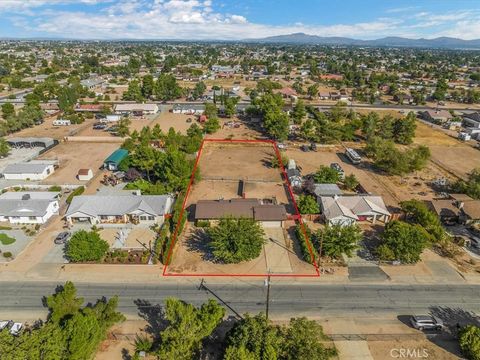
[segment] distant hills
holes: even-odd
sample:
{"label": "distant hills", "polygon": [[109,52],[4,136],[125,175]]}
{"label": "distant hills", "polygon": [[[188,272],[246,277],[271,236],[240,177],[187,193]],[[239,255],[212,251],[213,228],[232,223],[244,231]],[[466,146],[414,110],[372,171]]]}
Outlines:
{"label": "distant hills", "polygon": [[372,40],[362,40],[344,37],[324,37],[315,35],[311,35],[303,33],[292,33],[294,34],[281,35],[255,39],[245,39],[244,42],[272,44],[295,44],[328,45],[341,45],[345,46],[349,45],[362,46],[409,47],[435,48],[456,49],[480,49],[480,39],[469,40],[465,40],[457,38],[445,37],[440,37],[432,39],[412,39],[400,37],[388,37]]}

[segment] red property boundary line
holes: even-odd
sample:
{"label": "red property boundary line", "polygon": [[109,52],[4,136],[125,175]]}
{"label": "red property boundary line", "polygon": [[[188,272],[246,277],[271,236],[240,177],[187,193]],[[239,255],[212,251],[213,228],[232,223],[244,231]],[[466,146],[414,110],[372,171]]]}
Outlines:
{"label": "red property boundary line", "polygon": [[[164,266],[162,276],[169,277],[264,277],[268,276],[275,277],[319,277],[320,273],[319,268],[314,256],[310,239],[308,235],[297,205],[285,168],[283,165],[280,152],[275,141],[271,140],[230,139],[203,139],[198,152],[188,186],[184,198],[178,222],[177,222],[170,246],[168,252],[166,262]],[[174,247],[178,238],[178,231],[184,215],[187,200],[191,190],[198,165],[204,146],[206,142],[229,143],[260,143],[272,145],[279,162],[282,175],[295,210],[294,220],[298,221],[304,234],[309,252],[311,257],[311,261],[315,270],[315,274],[270,274],[266,273],[260,274],[243,274],[189,273],[168,273],[167,269],[170,262]]]}

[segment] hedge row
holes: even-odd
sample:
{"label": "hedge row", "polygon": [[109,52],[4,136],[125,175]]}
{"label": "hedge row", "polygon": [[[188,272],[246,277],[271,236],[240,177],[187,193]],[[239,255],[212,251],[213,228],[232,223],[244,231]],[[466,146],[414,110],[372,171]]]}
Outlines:
{"label": "hedge row", "polygon": [[83,194],[84,190],[85,192],[85,187],[83,186],[81,186],[77,188],[67,197],[66,202],[68,204],[72,203],[73,197]]}
{"label": "hedge row", "polygon": [[305,225],[304,225],[306,233],[307,233],[309,240],[306,239],[304,232],[301,224],[297,224],[295,228],[295,235],[299,241],[300,249],[302,254],[303,260],[311,264],[313,264],[311,255],[307,241],[309,241],[311,246],[312,251],[316,262],[318,263],[319,257],[318,251],[316,249],[313,241],[311,230]]}

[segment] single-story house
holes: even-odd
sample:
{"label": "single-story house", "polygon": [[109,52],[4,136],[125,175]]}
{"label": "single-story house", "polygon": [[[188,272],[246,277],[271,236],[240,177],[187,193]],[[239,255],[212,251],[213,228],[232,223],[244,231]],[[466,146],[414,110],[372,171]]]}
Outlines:
{"label": "single-story house", "polygon": [[103,167],[109,170],[114,171],[118,170],[118,168],[120,164],[128,155],[128,150],[120,148],[120,149],[115,150],[104,162]]}
{"label": "single-story house", "polygon": [[438,200],[427,201],[427,205],[430,209],[432,211],[437,214],[440,218],[442,222],[455,222],[459,220],[460,212],[461,212],[457,205],[457,201],[450,199],[442,199]]}
{"label": "single-story house", "polygon": [[8,180],[42,180],[46,178],[54,172],[54,164],[51,162],[21,162],[19,163],[10,164],[5,167],[2,173],[4,178]]}
{"label": "single-story house", "polygon": [[459,206],[461,210],[460,221],[466,224],[476,223],[480,222],[480,200],[469,200],[471,201],[467,201],[459,203]]}
{"label": "single-story house", "polygon": [[105,80],[104,80],[100,78],[91,78],[89,79],[81,80],[80,83],[83,87],[85,87],[90,90],[105,83]]}
{"label": "single-story house", "polygon": [[0,195],[0,221],[5,221],[14,224],[45,224],[53,215],[58,214],[59,210],[58,197],[59,193],[55,192],[6,192]]}
{"label": "single-story house", "polygon": [[174,104],[172,109],[172,113],[179,114],[196,115],[200,115],[204,113],[205,109],[205,105],[201,104]]}
{"label": "single-story house", "polygon": [[448,111],[444,110],[426,110],[428,111],[419,112],[419,113],[423,119],[431,122],[438,123],[444,123],[452,119],[454,117]]}
{"label": "single-story house", "polygon": [[314,189],[313,191],[316,196],[318,201],[320,201],[320,198],[324,196],[330,196],[330,197],[342,195],[343,193],[337,184],[314,184]]}
{"label": "single-story house", "polygon": [[217,221],[225,217],[246,218],[253,219],[261,223],[262,227],[282,227],[284,222],[287,218],[286,210],[284,205],[264,204],[261,200],[253,198],[246,199],[214,200],[202,200],[198,201],[195,207],[195,221]]}
{"label": "single-story house", "polygon": [[91,169],[79,169],[77,176],[78,180],[83,181],[88,181],[93,178],[93,173]]}
{"label": "single-story house", "polygon": [[480,200],[476,200],[465,194],[450,194],[450,199],[434,200],[427,203],[431,210],[435,212],[444,222],[457,221],[464,224],[468,224],[475,223],[480,221]]}
{"label": "single-story house", "polygon": [[157,104],[147,103],[133,103],[131,104],[116,104],[114,108],[115,113],[120,114],[132,114],[141,116],[144,115],[153,114],[158,113],[159,109]]}
{"label": "single-story house", "polygon": [[332,197],[328,196],[324,196],[320,198],[321,211],[324,217],[326,223],[333,225],[337,224],[343,226],[351,225],[357,222],[367,221],[375,224],[377,220],[387,223],[390,219],[391,215],[384,203],[382,197],[369,195],[355,195],[353,196],[336,196]]}
{"label": "single-story house", "polygon": [[131,193],[126,194],[106,195],[83,195],[75,196],[67,210],[65,216],[66,221],[71,224],[76,223],[105,224],[124,224],[128,223],[141,224],[161,224],[165,221],[165,216],[170,213],[174,200],[173,196],[169,195],[138,195]]}

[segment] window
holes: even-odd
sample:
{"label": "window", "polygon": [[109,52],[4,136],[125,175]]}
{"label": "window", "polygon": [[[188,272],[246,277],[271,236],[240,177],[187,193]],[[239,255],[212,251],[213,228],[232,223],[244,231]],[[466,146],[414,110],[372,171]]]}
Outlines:
{"label": "window", "polygon": [[34,216],[29,216],[29,220],[36,220],[36,217]]}

